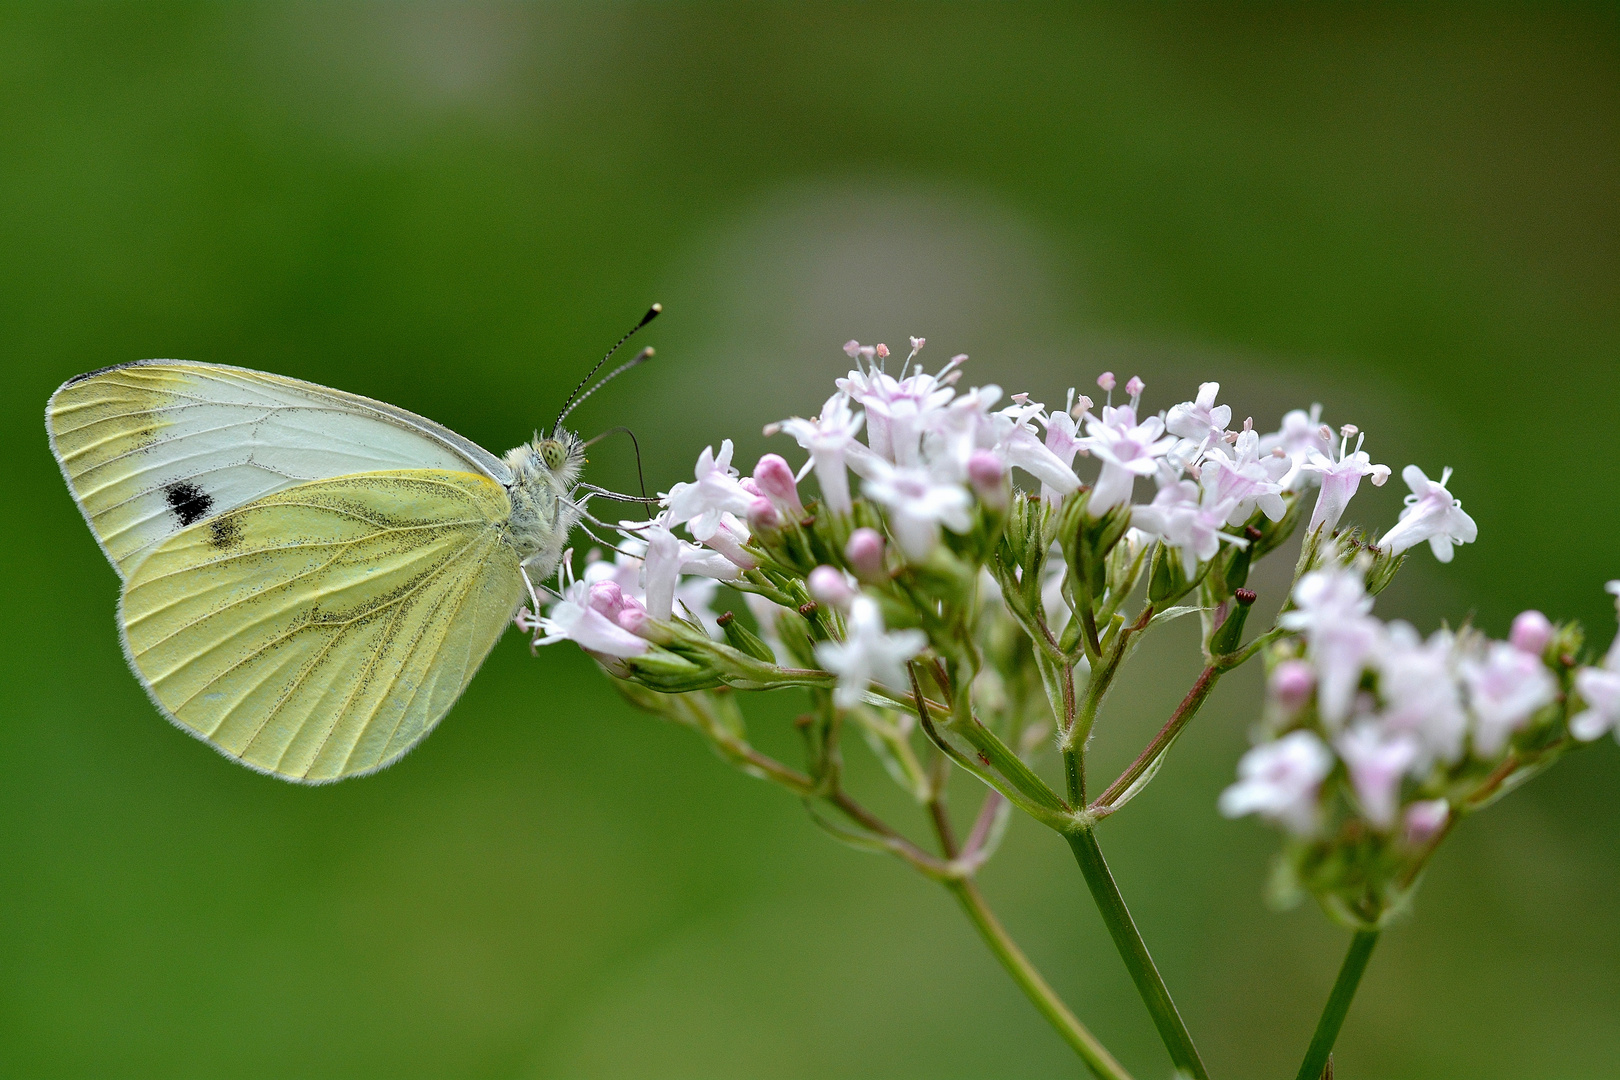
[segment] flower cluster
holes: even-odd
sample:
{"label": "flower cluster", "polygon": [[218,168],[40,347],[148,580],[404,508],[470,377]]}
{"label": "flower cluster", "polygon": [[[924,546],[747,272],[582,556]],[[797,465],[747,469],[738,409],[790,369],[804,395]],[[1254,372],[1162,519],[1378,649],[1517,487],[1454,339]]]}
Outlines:
{"label": "flower cluster", "polygon": [[[1425,543],[1442,563],[1478,531],[1450,489],[1450,468],[1435,480],[1413,464],[1400,472],[1411,494],[1384,536],[1344,522],[1363,479],[1383,485],[1392,469],[1374,462],[1356,425],[1324,425],[1320,406],[1288,412],[1269,434],[1236,417],[1214,381],[1158,414],[1145,411],[1142,379],[1096,378],[1101,403],[1070,388],[1060,409],[992,385],[963,387],[964,355],[930,373],[918,359],[924,339],[891,368],[886,345],[846,344],[852,365],[814,417],[792,416],[766,428],[797,443],[801,463],[768,452],[743,476],[730,439],[702,450],[691,478],[664,491],[652,519],[609,527],[582,512],[588,527],[613,532],[577,571],[566,555],[547,604],[537,596],[516,618],[538,645],[572,640],[593,656],[634,706],[695,730],[725,760],[802,798],[816,823],[843,842],[896,855],[973,904],[966,882],[993,853],[1009,812],[1016,808],[1067,838],[1180,1071],[1203,1074],[1151,965],[1095,843],[1094,828],[1148,785],[1218,679],[1255,656],[1266,657],[1270,688],[1257,741],[1218,803],[1227,816],[1259,815],[1285,830],[1280,891],[1314,895],[1333,916],[1366,931],[1395,913],[1456,818],[1484,806],[1574,747],[1620,729],[1620,644],[1598,664],[1585,664],[1580,630],[1526,611],[1503,642],[1466,627],[1422,636],[1409,625],[1377,620],[1371,607],[1413,548]],[[1203,674],[1133,763],[1100,790],[1088,777],[1088,746],[1107,698],[1138,641],[1161,623],[1197,614]],[[843,734],[854,731],[924,814],[935,838],[918,841],[886,823],[845,790]],[[740,691],[796,689],[809,707],[794,722],[805,748],[802,768],[786,765],[751,744]],[[1303,528],[1293,580],[1275,624],[1255,633],[1250,571]],[[966,773],[985,794],[971,832],[959,839],[944,805],[951,776]],[[741,596],[747,615],[714,609],[724,595]]]}
{"label": "flower cluster", "polygon": [[1372,614],[1364,559],[1313,571],[1300,578],[1278,626],[1291,635],[1272,648],[1263,738],[1238,765],[1239,780],[1221,794],[1220,809],[1229,817],[1255,813],[1282,826],[1294,839],[1289,870],[1293,880],[1323,898],[1330,910],[1353,921],[1374,922],[1394,909],[1434,845],[1458,814],[1477,810],[1544,767],[1575,740],[1591,740],[1620,722],[1620,645],[1611,651],[1604,668],[1576,668],[1579,630],[1555,625],[1538,610],[1517,616],[1506,641],[1492,641],[1474,629],[1440,630],[1424,638],[1406,622],[1383,623]]}

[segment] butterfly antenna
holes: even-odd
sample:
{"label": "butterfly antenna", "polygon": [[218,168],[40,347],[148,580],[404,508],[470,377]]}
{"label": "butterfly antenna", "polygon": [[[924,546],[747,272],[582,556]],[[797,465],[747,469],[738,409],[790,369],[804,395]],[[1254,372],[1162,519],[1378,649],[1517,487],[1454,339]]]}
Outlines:
{"label": "butterfly antenna", "polygon": [[[615,344],[578,384],[565,402],[557,422],[559,426],[564,417],[582,400],[581,393],[597,372],[617,351],[634,334],[649,323],[661,313],[661,304],[654,303],[639,322],[627,332]],[[615,371],[608,378],[619,373]]]}
{"label": "butterfly antenna", "polygon": [[604,431],[583,444],[587,448],[611,435],[623,433],[631,440],[636,462],[641,500],[647,508],[647,519],[651,520],[650,506],[656,501],[648,497],[643,471],[639,443],[632,429],[623,425]]}
{"label": "butterfly antenna", "polygon": [[571,402],[558,417],[557,424],[560,426],[567,416],[592,395],[618,376],[651,359],[655,354],[653,347],[647,347],[630,360],[611,371],[593,386]]}

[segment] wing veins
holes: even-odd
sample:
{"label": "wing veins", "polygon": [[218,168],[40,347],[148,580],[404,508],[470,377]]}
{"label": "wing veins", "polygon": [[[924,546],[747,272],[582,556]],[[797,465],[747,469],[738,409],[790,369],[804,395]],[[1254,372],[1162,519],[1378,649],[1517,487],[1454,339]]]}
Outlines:
{"label": "wing veins", "polygon": [[[468,574],[468,584],[456,602],[454,611],[448,620],[438,620],[436,624],[442,629],[438,641],[434,647],[432,657],[424,669],[431,670],[442,653],[449,629],[464,608],[483,569],[490,559],[487,552],[480,561],[478,572]],[[423,685],[419,682],[404,705],[382,746],[381,757],[385,759],[396,735],[411,707],[422,692]],[[357,738],[345,756],[339,772],[345,772],[361,740]],[[419,634],[412,651],[421,644],[421,638]],[[424,621],[423,632],[432,624]],[[325,740],[316,754],[317,759],[325,744]],[[392,678],[397,683],[398,676],[397,672]]]}
{"label": "wing veins", "polygon": [[[365,616],[359,616],[326,624],[330,626],[347,627],[386,608],[392,607],[407,599],[427,582],[442,572],[445,564],[461,556],[479,538],[475,539],[437,568],[426,572],[416,583],[399,594],[369,610]],[[265,644],[226,671],[216,676],[200,687],[173,709],[176,714],[205,690],[212,686],[232,670],[254,662],[268,650],[276,647],[301,631],[309,628],[309,624],[303,624],[292,629]],[[238,635],[234,633],[228,637],[213,643],[206,649],[187,658],[160,677],[166,679],[188,664],[195,662]],[[160,680],[154,677],[151,681],[154,685]]]}
{"label": "wing veins", "polygon": [[[267,598],[276,591],[283,590],[312,575],[321,573],[331,567],[344,552],[340,551],[334,553],[321,565],[301,572],[260,592],[210,612],[158,639],[147,645],[143,652],[148,652],[179,635],[200,625],[209,619],[227,612],[249,601],[255,601]],[[245,625],[238,632],[252,629],[263,624],[267,620],[285,613],[290,608],[285,605],[274,611],[268,613],[263,617]],[[303,545],[312,548],[331,546],[343,548],[371,539],[371,537],[361,537],[324,544]],[[343,591],[343,588],[329,588],[316,591],[309,599],[316,602]],[[299,546],[295,545],[263,550],[297,550]],[[173,606],[172,604],[147,614],[156,614]],[[227,560],[222,559],[199,566],[211,566]],[[176,571],[163,576],[175,576],[186,571]],[[136,625],[131,620],[125,620],[126,627]],[[163,679],[174,673],[172,670],[164,674]],[[462,551],[448,558],[459,557]]]}
{"label": "wing veins", "polygon": [[[364,737],[366,730],[375,719],[377,710],[397,683],[400,676],[400,668],[396,670],[387,676],[386,688],[377,697],[374,703],[368,712],[365,720],[361,727],[360,734],[345,756],[344,766],[352,755],[354,749]],[[311,758],[309,767],[312,768],[327,744],[343,716],[350,706],[364,679],[362,678],[352,689],[345,701],[343,709],[333,721],[322,737]],[[425,619],[405,654],[408,659],[419,645],[423,637],[433,625],[431,621]],[[407,611],[402,605],[395,613],[391,621],[389,631],[384,637],[391,636],[394,627]],[[368,657],[366,670],[368,675],[376,658],[382,653],[380,649]],[[403,722],[404,712],[402,711],[399,718],[396,722],[394,730],[397,731],[399,724]],[[443,606],[445,600],[441,599],[434,609],[433,615]],[[469,574],[467,579],[469,583],[476,581],[476,574]],[[310,768],[306,768],[303,775],[307,777]],[[479,559],[480,568],[485,560]],[[415,692],[413,692],[411,700],[415,700]],[[435,657],[440,649],[435,648]],[[442,647],[443,635],[440,639]],[[391,740],[393,732],[389,733]]]}

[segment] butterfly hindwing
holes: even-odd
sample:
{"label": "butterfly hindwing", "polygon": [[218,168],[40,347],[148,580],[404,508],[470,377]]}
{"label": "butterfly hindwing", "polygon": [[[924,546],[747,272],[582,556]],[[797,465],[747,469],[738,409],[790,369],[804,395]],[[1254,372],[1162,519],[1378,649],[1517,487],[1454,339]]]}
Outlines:
{"label": "butterfly hindwing", "polygon": [[120,617],[129,659],[156,703],[177,724],[254,768],[303,782],[324,782],[375,770],[395,760],[423,737],[450,708],[505,628],[523,596],[518,556],[504,535],[510,504],[506,490],[486,476],[462,471],[396,469],[323,479],[277,491],[185,527],[156,546],[126,579]]}
{"label": "butterfly hindwing", "polygon": [[511,477],[504,463],[475,444],[426,419],[384,403],[289,378],[233,367],[181,361],[139,361],[78,377],[59,388],[46,408],[51,444],[69,486],[97,538],[122,577],[127,578],[146,554],[186,527],[274,492],[312,480],[375,470],[434,469],[479,473],[504,485]]}

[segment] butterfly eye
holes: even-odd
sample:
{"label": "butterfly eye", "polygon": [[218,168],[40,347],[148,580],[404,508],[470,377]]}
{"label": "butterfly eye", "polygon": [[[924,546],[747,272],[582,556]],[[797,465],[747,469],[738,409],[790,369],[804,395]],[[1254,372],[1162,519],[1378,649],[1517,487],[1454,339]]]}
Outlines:
{"label": "butterfly eye", "polygon": [[555,439],[546,439],[540,445],[540,452],[545,463],[551,470],[556,471],[562,467],[566,459],[566,451],[562,443]]}

